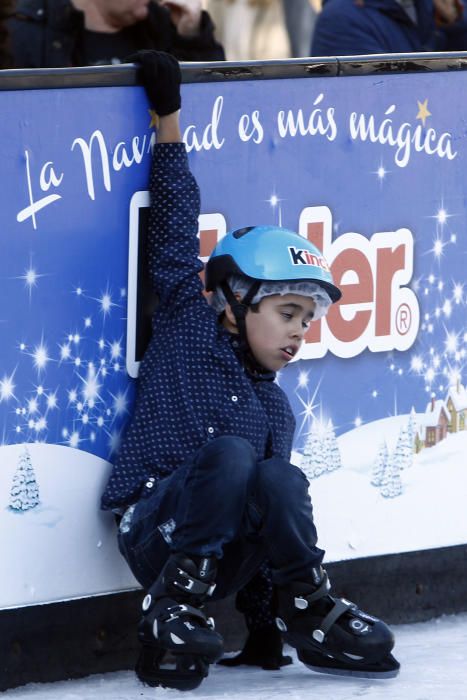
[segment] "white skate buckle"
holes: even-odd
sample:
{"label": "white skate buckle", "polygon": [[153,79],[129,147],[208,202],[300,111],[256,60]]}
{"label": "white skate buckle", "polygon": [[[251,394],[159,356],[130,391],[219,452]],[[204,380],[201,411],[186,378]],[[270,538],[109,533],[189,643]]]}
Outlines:
{"label": "white skate buckle", "polygon": [[187,607],[184,605],[178,605],[170,608],[168,608],[169,617],[167,618],[166,622],[170,622],[179,618],[181,612],[182,613],[183,613],[187,611]]}
{"label": "white skate buckle", "polygon": [[317,629],[313,631],[312,635],[313,639],[319,643],[323,643],[324,642],[325,634],[322,630],[318,629]]}
{"label": "white skate buckle", "polygon": [[189,591],[193,588],[194,584],[194,580],[183,570],[179,568],[176,569],[178,573],[182,579],[186,579],[186,582],[181,583],[176,580],[172,583],[179,588]]}
{"label": "white skate buckle", "polygon": [[277,617],[275,620],[277,628],[282,632],[287,632],[287,626],[283,620],[281,618]]}
{"label": "white skate buckle", "polygon": [[306,599],[299,597],[295,597],[294,602],[296,608],[302,610],[304,610],[308,608],[308,602]]}

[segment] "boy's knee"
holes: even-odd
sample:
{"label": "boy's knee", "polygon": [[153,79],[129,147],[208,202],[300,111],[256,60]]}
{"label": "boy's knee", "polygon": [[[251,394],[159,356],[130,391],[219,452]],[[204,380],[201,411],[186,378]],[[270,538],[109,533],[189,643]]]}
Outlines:
{"label": "boy's knee", "polygon": [[299,468],[285,460],[278,458],[273,458],[258,463],[257,479],[258,490],[278,501],[289,501],[294,502],[298,495],[304,491],[308,492],[309,483],[304,474]]}
{"label": "boy's knee", "polygon": [[257,460],[256,452],[250,443],[243,438],[232,436],[222,436],[212,440],[204,446],[198,453],[196,461],[205,463],[208,468],[224,472],[229,478],[233,478],[237,477],[241,478],[245,477],[249,478],[256,466]]}

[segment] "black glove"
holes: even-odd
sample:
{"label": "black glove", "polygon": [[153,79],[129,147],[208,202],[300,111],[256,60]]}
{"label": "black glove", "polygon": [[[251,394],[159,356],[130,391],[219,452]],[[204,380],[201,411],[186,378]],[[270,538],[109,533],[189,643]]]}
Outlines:
{"label": "black glove", "polygon": [[282,647],[283,647],[281,635],[278,629],[274,624],[263,629],[250,631],[243,649],[237,656],[228,658],[221,659],[218,663],[224,666],[231,667],[242,665],[258,666],[266,670],[278,670],[282,666],[288,665],[292,663],[292,657],[282,655]]}
{"label": "black glove", "polygon": [[181,82],[181,73],[179,64],[176,58],[169,54],[153,50],[141,50],[127,58],[126,62],[137,63],[140,67],[140,75],[150,103],[158,116],[165,116],[179,110],[181,106],[180,86]]}

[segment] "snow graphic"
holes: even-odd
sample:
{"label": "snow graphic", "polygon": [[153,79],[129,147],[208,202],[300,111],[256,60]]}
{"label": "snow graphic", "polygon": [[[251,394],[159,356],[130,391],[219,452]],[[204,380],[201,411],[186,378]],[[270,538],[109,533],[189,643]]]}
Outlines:
{"label": "snow graphic", "polygon": [[18,465],[13,478],[13,482],[10,494],[9,508],[14,511],[20,512],[35,508],[39,503],[39,489],[28,449],[26,447],[21,454],[19,460]]}
{"label": "snow graphic", "polygon": [[[94,296],[78,285],[68,293],[69,332],[51,328],[36,341],[29,343],[22,339],[17,343],[14,369],[4,375],[0,383],[0,416],[3,420],[3,442],[8,444],[38,442],[51,442],[85,450],[109,459],[115,454],[119,444],[121,429],[128,416],[132,395],[132,388],[126,375],[123,342],[126,289],[121,287],[115,297],[110,288]],[[33,289],[39,276],[29,270],[25,275],[31,310],[33,314],[35,301]]]}
{"label": "snow graphic", "polygon": [[388,465],[389,458],[389,454],[386,442],[383,442],[380,447],[378,451],[377,457],[373,464],[371,484],[378,487],[382,486],[384,477],[385,471]]}
{"label": "snow graphic", "polygon": [[326,425],[320,425],[317,420],[312,420],[311,429],[307,436],[303,452],[303,457],[299,466],[304,472],[308,479],[314,479],[324,473],[333,471],[342,466],[342,461],[332,422],[329,420]]}
{"label": "snow graphic", "polygon": [[80,449],[44,443],[33,443],[26,445],[0,446],[0,523],[3,575],[0,593],[0,608],[15,607],[19,604],[31,605],[74,598],[93,592],[103,594],[115,591],[133,589],[138,585],[118,550],[114,516],[110,513],[103,513],[99,508],[99,498],[109,474],[109,465],[105,460]]}

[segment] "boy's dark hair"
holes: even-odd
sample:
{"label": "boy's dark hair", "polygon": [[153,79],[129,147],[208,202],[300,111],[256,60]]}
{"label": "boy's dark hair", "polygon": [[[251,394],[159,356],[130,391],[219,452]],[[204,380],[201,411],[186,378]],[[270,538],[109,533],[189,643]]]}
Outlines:
{"label": "boy's dark hair", "polygon": [[10,50],[9,34],[6,22],[14,13],[14,0],[1,0],[0,5],[0,68],[3,69],[13,67],[13,62]]}

